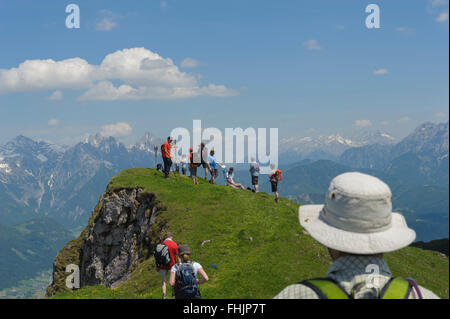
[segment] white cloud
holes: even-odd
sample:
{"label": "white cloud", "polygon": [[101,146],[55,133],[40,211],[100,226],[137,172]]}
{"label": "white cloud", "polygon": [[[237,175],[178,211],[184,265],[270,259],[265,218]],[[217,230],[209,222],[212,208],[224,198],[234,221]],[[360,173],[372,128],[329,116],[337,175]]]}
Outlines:
{"label": "white cloud", "polygon": [[163,9],[168,7],[168,2],[166,1],[161,1],[160,3],[160,7],[163,8]]}
{"label": "white cloud", "polygon": [[404,124],[409,122],[411,120],[410,117],[404,116],[406,117],[403,117],[397,120],[396,122],[400,124]]}
{"label": "white cloud", "polygon": [[50,119],[48,123],[49,126],[58,126],[60,124],[60,120],[54,119]]}
{"label": "white cloud", "polygon": [[[117,100],[124,99],[128,100],[145,99],[168,99],[191,98],[202,95],[217,96],[224,97],[238,95],[237,91],[229,89],[222,85],[211,84],[201,87],[196,76],[180,71],[170,58],[164,58],[157,54],[144,48],[132,48],[117,51],[107,55],[99,65],[92,65],[80,58],[67,59],[62,61],[44,60],[27,60],[16,68],[8,69],[0,69],[0,93],[23,92],[56,89],[87,89],[78,99],[83,100]],[[112,81],[119,82],[116,88]]]}
{"label": "white cloud", "polygon": [[130,135],[132,131],[132,127],[128,123],[124,122],[119,122],[115,124],[106,125],[102,126],[100,134],[104,136],[106,136],[121,137]]}
{"label": "white cloud", "polygon": [[383,75],[388,73],[388,69],[384,68],[376,70],[372,73],[375,75]]}
{"label": "white cloud", "polygon": [[198,66],[199,65],[199,61],[188,57],[189,58],[185,58],[181,63],[181,66],[185,68],[194,68]]}
{"label": "white cloud", "polygon": [[117,23],[110,17],[103,17],[100,21],[96,23],[96,30],[99,31],[103,31],[107,32],[110,31],[116,27],[117,27]]}
{"label": "white cloud", "polygon": [[51,59],[43,60],[27,60],[20,64],[17,68],[5,69],[0,69],[0,93],[23,92],[45,90],[71,88],[79,89],[89,87],[92,83],[92,78],[96,67],[91,65],[86,61],[80,58],[72,58],[60,61],[55,61]]}
{"label": "white cloud", "polygon": [[382,120],[381,125],[385,126],[389,126],[391,124],[387,121],[383,121]]}
{"label": "white cloud", "polygon": [[311,39],[312,40],[305,41],[303,44],[307,49],[312,50],[321,50],[323,49],[321,45],[319,44],[317,40]]}
{"label": "white cloud", "polygon": [[359,127],[367,127],[372,126],[372,122],[369,120],[357,120],[354,122],[354,126]]}
{"label": "white cloud", "polygon": [[437,22],[442,23],[447,22],[449,18],[449,13],[447,12],[441,12],[439,16],[436,19]]}
{"label": "white cloud", "polygon": [[54,91],[51,96],[48,97],[48,100],[59,101],[63,99],[63,95],[62,91],[58,90],[56,91]]}

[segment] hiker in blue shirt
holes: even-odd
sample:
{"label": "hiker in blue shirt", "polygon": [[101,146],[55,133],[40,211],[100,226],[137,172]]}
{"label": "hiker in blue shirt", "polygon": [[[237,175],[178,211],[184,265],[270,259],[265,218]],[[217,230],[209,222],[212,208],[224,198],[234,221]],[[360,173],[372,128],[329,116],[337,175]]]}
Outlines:
{"label": "hiker in blue shirt", "polygon": [[215,184],[215,178],[219,175],[217,166],[220,165],[216,160],[215,153],[214,149],[212,150],[211,150],[209,155],[208,156],[207,160],[209,164],[211,176],[211,178],[209,182],[212,184]]}

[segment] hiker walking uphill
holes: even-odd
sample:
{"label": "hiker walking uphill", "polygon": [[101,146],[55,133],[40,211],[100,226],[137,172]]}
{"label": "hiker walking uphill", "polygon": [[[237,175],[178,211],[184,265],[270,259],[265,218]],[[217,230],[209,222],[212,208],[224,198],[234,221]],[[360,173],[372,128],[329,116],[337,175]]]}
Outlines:
{"label": "hiker walking uphill", "polygon": [[165,235],[165,239],[162,244],[157,245],[155,249],[154,254],[156,265],[156,269],[159,273],[161,277],[161,282],[163,297],[163,299],[166,299],[166,282],[167,274],[172,267],[179,261],[178,257],[179,253],[179,248],[177,244],[173,240],[173,234],[169,232]]}
{"label": "hiker walking uphill", "polygon": [[172,141],[171,137],[168,137],[166,142],[161,146],[161,152],[164,165],[164,170],[166,180],[168,177],[169,179],[170,170],[172,165],[171,154],[171,145]]}
{"label": "hiker walking uphill", "polygon": [[[191,251],[187,245],[180,245],[179,249],[180,263],[175,264],[171,269],[169,284],[174,288],[174,293],[175,299],[201,299],[199,285],[208,281],[209,279],[206,273],[200,264],[190,260]],[[202,279],[198,281],[198,274],[201,274]]]}
{"label": "hiker walking uphill", "polygon": [[255,158],[252,157],[251,160],[249,171],[251,175],[252,184],[254,187],[254,192],[256,192],[257,193],[259,189],[258,182],[259,175],[260,171],[260,167]]}
{"label": "hiker walking uphill", "polygon": [[279,199],[278,186],[278,182],[282,180],[282,173],[280,169],[275,169],[275,165],[273,164],[270,165],[272,171],[269,176],[269,177],[271,184],[271,189],[272,191],[275,195],[275,202],[278,203]]}
{"label": "hiker walking uphill", "polygon": [[383,254],[405,248],[415,240],[415,231],[408,227],[404,218],[401,214],[392,212],[392,194],[389,186],[377,178],[372,176],[356,172],[342,174],[334,178],[331,182],[326,196],[324,205],[302,205],[299,209],[299,217],[300,223],[315,240],[327,247],[333,263],[324,278],[309,279],[287,287],[274,298],[277,299],[439,299],[434,293],[416,284],[414,280],[410,278],[404,279],[393,276],[386,262],[383,258]]}

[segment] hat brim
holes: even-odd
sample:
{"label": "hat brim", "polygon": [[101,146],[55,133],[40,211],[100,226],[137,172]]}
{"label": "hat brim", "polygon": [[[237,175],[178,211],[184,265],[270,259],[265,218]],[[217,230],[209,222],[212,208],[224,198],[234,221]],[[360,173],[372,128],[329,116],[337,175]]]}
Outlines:
{"label": "hat brim", "polygon": [[299,220],[301,224],[315,240],[329,248],[343,252],[355,254],[370,254],[385,253],[397,250],[408,246],[413,242],[416,237],[415,231],[408,227],[404,218],[401,214],[392,212],[392,216],[391,227],[384,231],[372,233],[361,233],[351,232],[339,229],[328,224],[323,219],[319,218],[323,205],[305,205],[299,207]]}

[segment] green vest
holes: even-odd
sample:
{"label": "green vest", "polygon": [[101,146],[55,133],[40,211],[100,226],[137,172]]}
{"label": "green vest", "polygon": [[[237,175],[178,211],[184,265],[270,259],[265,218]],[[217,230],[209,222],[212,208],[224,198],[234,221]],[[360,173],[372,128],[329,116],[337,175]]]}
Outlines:
{"label": "green vest", "polygon": [[[320,299],[353,299],[353,290],[350,296],[338,283],[331,279],[327,278],[317,278],[303,281],[300,283],[310,288],[318,295]],[[412,285],[410,281],[404,279],[399,277],[392,277],[381,290],[378,299],[408,299],[409,296],[412,289]]]}

